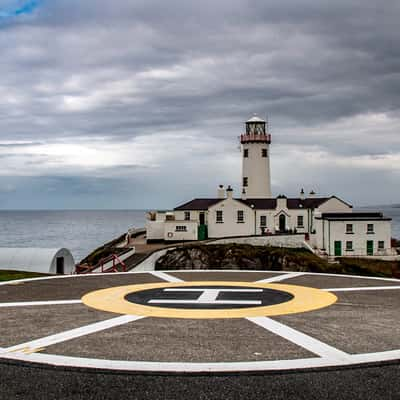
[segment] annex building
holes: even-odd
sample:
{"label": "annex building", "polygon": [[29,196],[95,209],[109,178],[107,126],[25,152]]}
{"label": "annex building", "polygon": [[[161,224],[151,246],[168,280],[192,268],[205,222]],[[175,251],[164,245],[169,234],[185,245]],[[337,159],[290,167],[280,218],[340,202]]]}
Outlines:
{"label": "annex building", "polygon": [[254,115],[245,123],[246,131],[240,137],[242,160],[242,190],[239,196],[234,196],[232,187],[220,185],[215,198],[196,198],[169,211],[154,211],[149,213],[146,228],[148,242],[154,241],[177,242],[202,240],[210,238],[255,237],[282,235],[282,236],[301,235],[305,242],[318,253],[330,256],[391,256],[395,254],[391,247],[391,219],[385,217],[379,212],[355,212],[350,204],[335,196],[319,197],[313,191],[306,195],[303,188],[297,198],[288,198],[283,195],[272,197],[270,173],[270,152],[271,138],[266,121]]}

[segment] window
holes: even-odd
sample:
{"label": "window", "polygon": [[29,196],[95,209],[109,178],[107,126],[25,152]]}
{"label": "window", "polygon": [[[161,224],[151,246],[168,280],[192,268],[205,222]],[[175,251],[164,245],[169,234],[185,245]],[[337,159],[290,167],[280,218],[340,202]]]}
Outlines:
{"label": "window", "polygon": [[385,247],[385,242],[383,241],[378,241],[378,250],[383,250]]}
{"label": "window", "polygon": [[190,219],[190,213],[189,211],[185,211],[184,214],[184,219],[185,221],[189,221]]}
{"label": "window", "polygon": [[353,224],[346,224],[346,232],[347,234],[351,234],[355,233],[353,231]]}
{"label": "window", "polygon": [[353,251],[353,242],[351,241],[346,241],[346,251]]}
{"label": "window", "polygon": [[243,177],[243,187],[247,187],[248,185],[248,177]]}
{"label": "window", "polygon": [[367,233],[369,234],[374,233],[374,224],[367,224]]}
{"label": "window", "polygon": [[217,210],[216,213],[216,223],[223,223],[223,211],[221,210]]}
{"label": "window", "polygon": [[249,154],[249,150],[248,149],[244,149],[243,153],[243,157],[246,158],[248,158]]}
{"label": "window", "polygon": [[298,215],[300,216],[297,216],[297,226],[302,228],[303,226],[304,228],[304,217],[302,215]]}
{"label": "window", "polygon": [[187,232],[187,227],[185,226],[176,226],[175,229],[176,232]]}
{"label": "window", "polygon": [[266,148],[263,148],[262,151],[262,157],[265,158],[268,156],[268,152]]}
{"label": "window", "polygon": [[244,223],[244,211],[242,210],[238,210],[237,213],[237,223]]}
{"label": "window", "polygon": [[265,215],[261,215],[260,218],[260,226],[262,227],[266,227],[267,225],[267,216]]}

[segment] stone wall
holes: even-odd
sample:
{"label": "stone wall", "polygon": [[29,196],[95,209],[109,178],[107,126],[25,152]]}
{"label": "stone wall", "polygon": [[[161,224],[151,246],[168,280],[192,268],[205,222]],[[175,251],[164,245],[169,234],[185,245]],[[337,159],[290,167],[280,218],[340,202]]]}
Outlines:
{"label": "stone wall", "polygon": [[304,234],[295,234],[293,235],[285,235],[263,236],[258,236],[226,238],[218,239],[207,242],[207,244],[228,244],[232,243],[243,244],[249,244],[255,246],[272,246],[277,247],[300,248],[305,247],[304,242]]}

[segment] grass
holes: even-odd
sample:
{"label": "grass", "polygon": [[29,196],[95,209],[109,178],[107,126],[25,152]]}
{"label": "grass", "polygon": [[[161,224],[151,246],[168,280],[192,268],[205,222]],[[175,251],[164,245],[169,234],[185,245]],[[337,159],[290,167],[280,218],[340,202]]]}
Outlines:
{"label": "grass", "polygon": [[5,281],[9,281],[22,279],[40,277],[49,276],[46,274],[37,273],[20,271],[6,270],[0,270],[0,281],[4,282]]}

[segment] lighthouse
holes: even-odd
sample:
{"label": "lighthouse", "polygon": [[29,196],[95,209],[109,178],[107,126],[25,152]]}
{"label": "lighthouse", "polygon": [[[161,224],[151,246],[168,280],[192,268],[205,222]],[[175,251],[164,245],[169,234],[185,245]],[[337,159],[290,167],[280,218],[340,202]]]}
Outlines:
{"label": "lighthouse", "polygon": [[266,121],[255,115],[246,122],[246,132],[240,136],[242,155],[242,194],[248,198],[271,198],[270,168],[270,150],[271,136],[268,132]]}

